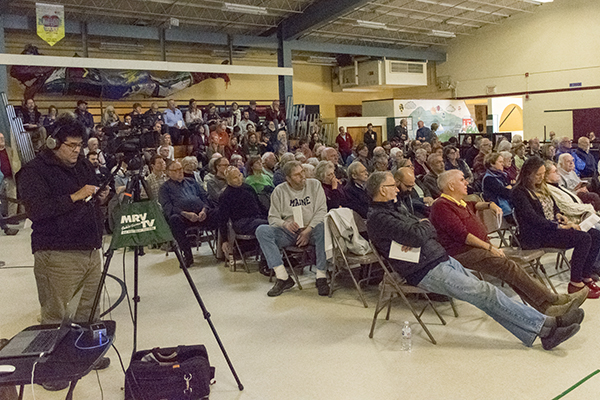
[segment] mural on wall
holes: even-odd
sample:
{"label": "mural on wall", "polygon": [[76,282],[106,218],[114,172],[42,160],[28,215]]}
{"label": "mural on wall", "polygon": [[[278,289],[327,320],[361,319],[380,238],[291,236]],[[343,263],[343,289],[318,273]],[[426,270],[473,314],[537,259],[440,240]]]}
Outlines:
{"label": "mural on wall", "polygon": [[397,106],[396,119],[398,124],[401,118],[405,118],[409,119],[409,135],[412,140],[416,137],[417,125],[418,121],[423,121],[425,126],[429,127],[436,122],[439,126],[436,133],[442,143],[446,141],[452,136],[458,136],[459,133],[478,133],[477,128],[464,101],[454,100],[400,100]]}
{"label": "mural on wall", "polygon": [[[206,73],[172,72],[159,72],[128,70],[105,70],[89,68],[68,68],[24,66],[11,66],[10,75],[25,86],[24,99],[33,98],[38,94],[45,94],[67,96],[81,96],[87,98],[99,98],[115,100],[132,97],[163,98],[208,79],[223,79],[227,85],[230,81],[228,74]],[[22,54],[39,55],[38,49],[34,46],[29,45]]]}

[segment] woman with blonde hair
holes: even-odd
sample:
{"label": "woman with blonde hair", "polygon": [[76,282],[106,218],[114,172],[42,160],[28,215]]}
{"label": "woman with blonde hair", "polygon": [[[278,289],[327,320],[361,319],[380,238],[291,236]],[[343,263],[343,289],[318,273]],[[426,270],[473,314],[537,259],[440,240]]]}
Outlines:
{"label": "woman with blonde hair", "polygon": [[101,125],[105,127],[112,127],[120,123],[120,118],[116,112],[114,106],[110,105],[108,106],[107,106],[102,116],[101,121]]}

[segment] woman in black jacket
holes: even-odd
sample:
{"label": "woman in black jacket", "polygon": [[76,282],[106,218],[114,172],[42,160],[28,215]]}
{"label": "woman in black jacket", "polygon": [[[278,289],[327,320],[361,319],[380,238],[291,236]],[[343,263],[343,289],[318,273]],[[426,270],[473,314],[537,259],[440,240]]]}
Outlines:
{"label": "woman in black jacket", "polygon": [[523,249],[535,249],[547,247],[566,249],[573,248],[571,263],[571,280],[568,286],[568,292],[573,293],[589,286],[588,298],[600,298],[600,288],[594,282],[591,277],[594,273],[594,263],[600,249],[600,231],[593,229],[587,232],[580,231],[579,225],[568,223],[565,217],[561,215],[552,198],[543,184],[545,173],[544,161],[538,157],[532,157],[524,163],[511,196],[515,217],[519,225],[520,234],[519,238]]}
{"label": "woman in black jacket", "polygon": [[514,223],[512,214],[513,214],[512,206],[510,202],[511,191],[512,187],[505,171],[504,173],[504,161],[502,156],[496,151],[485,156],[484,161],[484,165],[486,168],[486,172],[482,180],[482,187],[484,200],[493,202],[502,209],[504,218],[511,223]]}

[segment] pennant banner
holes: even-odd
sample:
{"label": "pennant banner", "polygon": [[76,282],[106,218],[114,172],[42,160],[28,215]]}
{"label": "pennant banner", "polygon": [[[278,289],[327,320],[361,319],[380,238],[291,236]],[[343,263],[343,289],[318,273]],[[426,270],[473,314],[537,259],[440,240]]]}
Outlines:
{"label": "pennant banner", "polygon": [[36,18],[37,32],[38,36],[52,46],[64,38],[65,34],[64,6],[60,5],[45,4],[41,3],[36,3]]}

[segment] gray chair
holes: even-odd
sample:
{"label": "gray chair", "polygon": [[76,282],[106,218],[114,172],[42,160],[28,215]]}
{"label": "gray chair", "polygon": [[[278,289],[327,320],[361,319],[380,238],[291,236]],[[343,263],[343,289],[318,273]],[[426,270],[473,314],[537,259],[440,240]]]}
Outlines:
{"label": "gray chair", "polygon": [[[374,245],[370,242],[372,250],[384,272],[384,276],[383,280],[380,284],[380,294],[375,311],[371,328],[368,338],[373,338],[374,331],[378,315],[383,309],[387,308],[386,320],[389,320],[391,308],[391,304],[395,296],[400,297],[409,308],[433,344],[438,344],[421,318],[425,310],[430,306],[433,310],[443,325],[446,325],[446,321],[442,317],[429,297],[427,291],[408,284],[400,275],[393,271],[379,254]],[[420,313],[417,313],[411,303],[407,298],[407,294],[415,294],[423,296],[427,301],[427,303]],[[452,298],[450,302],[455,317],[459,317]]]}
{"label": "gray chair", "polygon": [[[256,240],[256,235],[243,235],[239,234],[234,231],[232,222],[230,219],[227,224],[228,234],[228,241],[230,245],[234,252],[233,257],[233,262],[230,266],[231,271],[235,272],[237,268],[237,263],[235,255],[236,249],[239,254],[245,269],[247,273],[251,273],[250,272],[246,259],[247,252],[242,251],[241,246],[240,248],[239,240],[248,241]],[[254,253],[259,253],[261,249],[258,248]]]}

